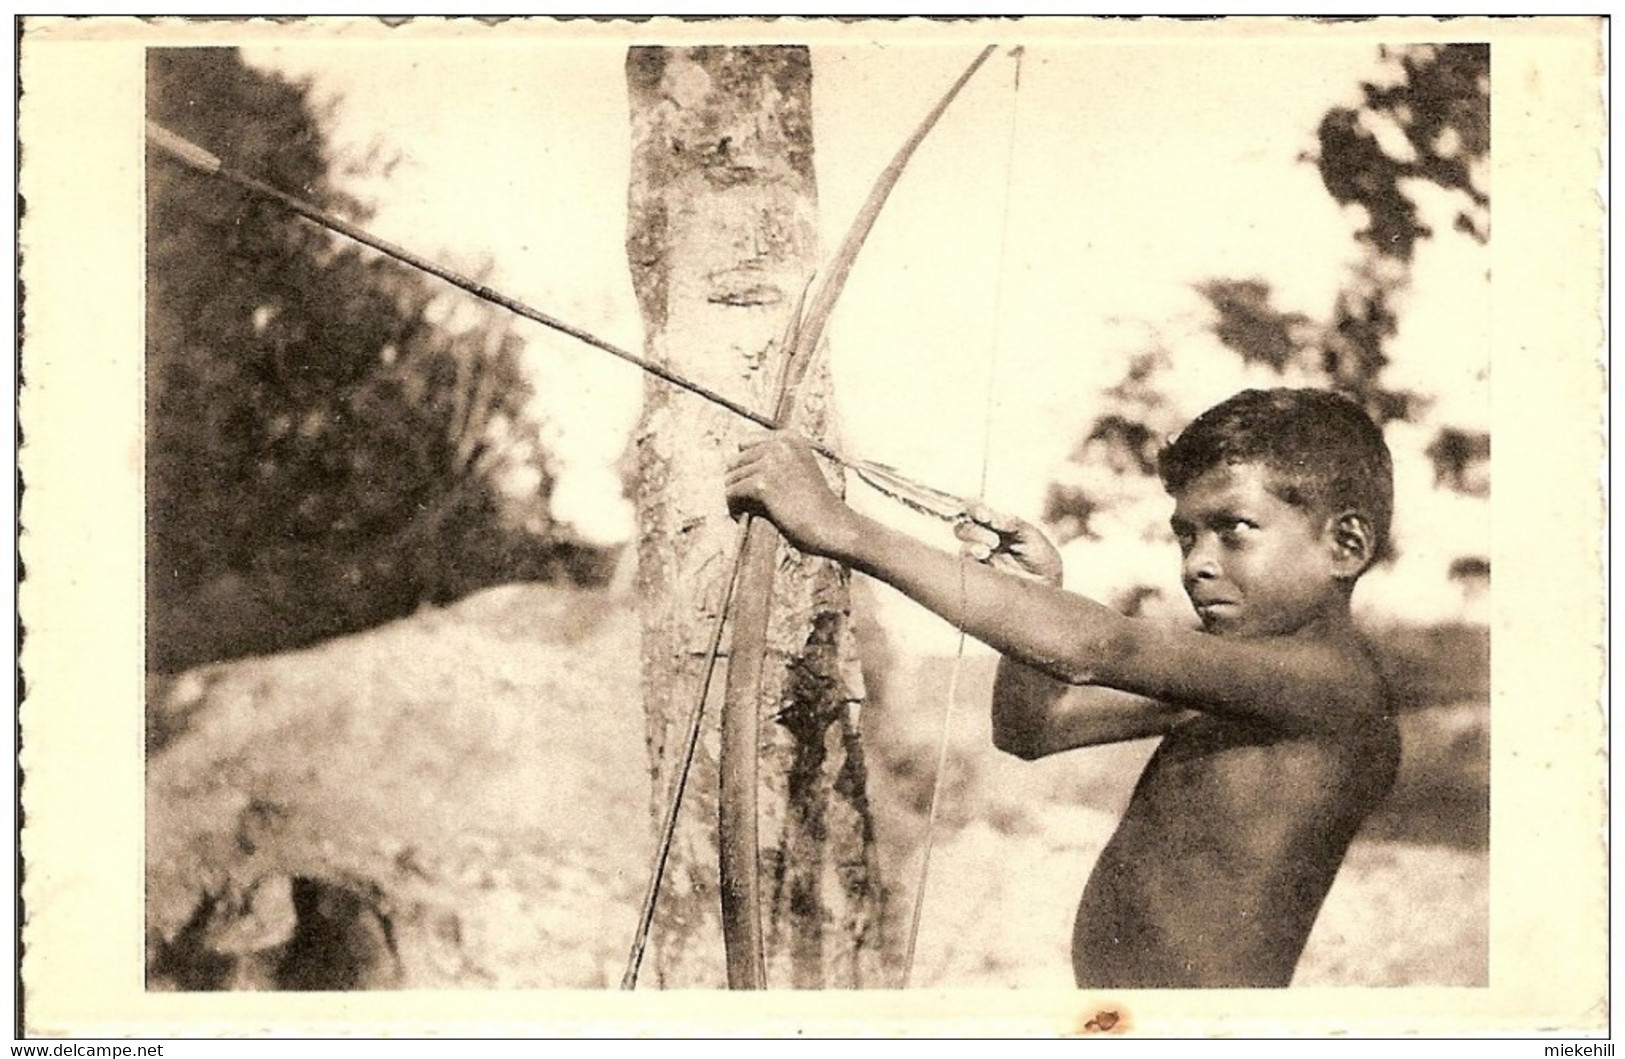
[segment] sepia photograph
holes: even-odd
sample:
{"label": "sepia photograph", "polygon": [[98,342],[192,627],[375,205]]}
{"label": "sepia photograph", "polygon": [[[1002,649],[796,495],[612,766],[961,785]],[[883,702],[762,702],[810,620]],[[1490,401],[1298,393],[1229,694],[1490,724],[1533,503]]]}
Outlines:
{"label": "sepia photograph", "polygon": [[[22,1024],[38,1035],[365,1033],[799,1032],[1163,1036],[1598,1031],[1608,1020],[1601,581],[1600,276],[1598,20],[820,20],[309,19],[22,20],[21,39],[22,334],[23,649]],[[1573,513],[1532,555],[1534,497]],[[784,1009],[732,1007],[738,992],[785,994]],[[102,312],[75,312],[68,290],[107,290]],[[1567,106],[1569,139],[1555,138],[1542,107]],[[92,598],[80,581],[104,572],[118,587]]]}

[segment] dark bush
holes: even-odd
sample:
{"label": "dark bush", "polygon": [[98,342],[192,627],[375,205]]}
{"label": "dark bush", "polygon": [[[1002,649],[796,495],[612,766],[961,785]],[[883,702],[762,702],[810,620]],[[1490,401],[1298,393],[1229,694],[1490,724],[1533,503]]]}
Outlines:
{"label": "dark bush", "polygon": [[[546,517],[553,478],[524,408],[532,396],[518,365],[519,341],[491,314],[472,330],[454,332],[434,322],[435,299],[465,297],[407,267],[372,254],[220,181],[192,172],[154,153],[147,164],[147,585],[149,666],[160,670],[287,647],[361,628],[500,581],[556,577],[590,567]],[[208,149],[229,165],[334,212],[365,220],[366,210],[330,180],[335,165],[307,87],[252,68],[232,48],[185,48],[148,51],[148,117]],[[498,475],[527,464],[539,482],[534,496],[515,498],[497,488]]]}

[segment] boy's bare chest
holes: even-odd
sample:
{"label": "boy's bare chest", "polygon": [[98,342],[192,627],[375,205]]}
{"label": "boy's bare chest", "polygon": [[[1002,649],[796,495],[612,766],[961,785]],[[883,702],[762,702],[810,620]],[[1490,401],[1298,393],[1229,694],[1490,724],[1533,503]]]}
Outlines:
{"label": "boy's bare chest", "polygon": [[1142,774],[1128,813],[1165,830],[1218,833],[1239,844],[1283,839],[1301,827],[1326,823],[1326,817],[1364,811],[1349,801],[1358,770],[1357,756],[1344,747],[1318,738],[1285,735],[1271,728],[1204,715],[1182,724],[1166,737]]}
{"label": "boy's bare chest", "polygon": [[1285,985],[1354,833],[1391,781],[1398,754],[1397,731],[1384,730],[1352,741],[1319,736],[1292,736],[1265,726],[1234,722],[1208,714],[1175,727],[1149,761],[1116,833],[1103,851],[1080,904],[1082,961],[1080,977],[1155,985],[1228,984]]}

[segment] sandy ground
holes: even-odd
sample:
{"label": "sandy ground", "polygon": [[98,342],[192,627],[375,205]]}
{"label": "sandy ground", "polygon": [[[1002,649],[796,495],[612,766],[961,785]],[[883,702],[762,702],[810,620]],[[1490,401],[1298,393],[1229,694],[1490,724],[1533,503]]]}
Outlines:
{"label": "sandy ground", "polygon": [[[149,933],[174,935],[190,914],[210,850],[243,849],[246,821],[261,829],[245,841],[265,847],[247,861],[296,848],[330,874],[336,866],[387,863],[399,921],[429,937],[446,935],[457,966],[407,968],[416,981],[497,987],[614,985],[634,926],[650,842],[648,779],[636,682],[637,629],[633,611],[600,595],[531,585],[492,589],[449,607],[299,652],[214,666],[155,684],[149,711],[162,743],[149,768]],[[985,674],[963,681],[945,797],[935,834],[914,982],[918,986],[1064,986],[1070,984],[1069,940],[1076,899],[1150,746],[1143,743],[1026,764],[993,751],[985,734]],[[1299,966],[1299,985],[1475,984],[1487,976],[1488,856],[1482,846],[1368,839],[1353,848]],[[929,712],[902,722],[892,706],[877,706],[866,721],[879,835],[894,915],[905,916],[913,900],[936,720]]]}

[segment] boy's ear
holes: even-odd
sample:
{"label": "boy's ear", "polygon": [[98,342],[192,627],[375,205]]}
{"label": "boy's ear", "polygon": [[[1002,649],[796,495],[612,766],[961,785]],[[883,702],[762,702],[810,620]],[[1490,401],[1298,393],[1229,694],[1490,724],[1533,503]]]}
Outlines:
{"label": "boy's ear", "polygon": [[1326,533],[1332,559],[1334,576],[1340,579],[1352,579],[1362,574],[1375,558],[1375,536],[1371,521],[1363,514],[1353,510],[1343,512],[1328,522]]}

